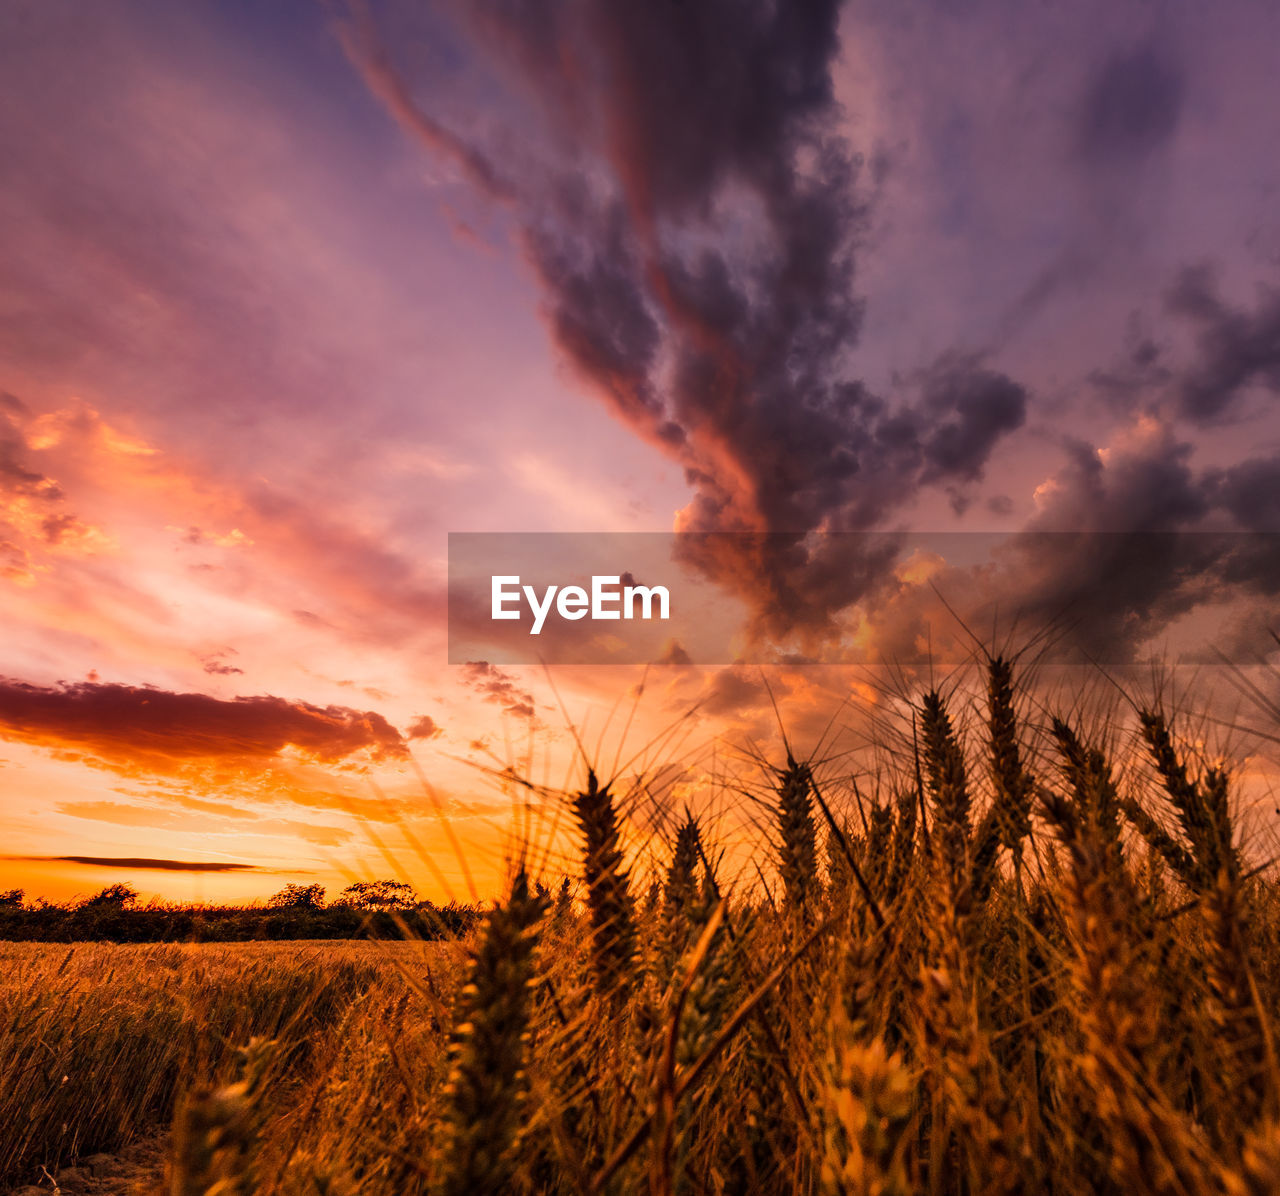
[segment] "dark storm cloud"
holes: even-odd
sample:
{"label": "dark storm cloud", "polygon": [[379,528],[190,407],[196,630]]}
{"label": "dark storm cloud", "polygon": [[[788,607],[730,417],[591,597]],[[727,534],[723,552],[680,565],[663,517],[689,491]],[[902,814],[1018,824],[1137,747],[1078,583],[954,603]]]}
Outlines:
{"label": "dark storm cloud", "polygon": [[[1164,295],[1166,309],[1197,333],[1188,363],[1176,369],[1164,347],[1131,320],[1123,361],[1108,371],[1095,371],[1089,379],[1101,392],[1147,413],[1149,432],[1141,444],[1100,455],[1091,443],[1069,443],[1067,464],[1053,480],[1043,507],[1020,544],[1027,582],[1018,596],[1025,608],[1046,617],[1062,611],[1079,629],[1071,634],[1098,654],[1118,661],[1138,643],[1200,606],[1239,600],[1251,609],[1244,620],[1261,633],[1274,618],[1274,598],[1280,591],[1280,456],[1252,457],[1229,466],[1194,469],[1194,444],[1175,433],[1177,415],[1199,426],[1235,416],[1250,386],[1280,394],[1280,292],[1264,287],[1252,308],[1233,307],[1221,296],[1214,267],[1204,264],[1181,269]],[[1070,536],[1038,536],[1047,531],[1075,533]]]}
{"label": "dark storm cloud", "polygon": [[[880,395],[858,378],[854,357],[864,322],[858,263],[876,194],[842,129],[831,73],[839,52],[837,3],[544,3],[457,5],[475,58],[492,64],[491,89],[521,97],[519,153],[472,126],[464,137],[431,113],[432,95],[397,82],[391,107],[409,128],[512,214],[545,298],[548,323],[563,357],[632,429],[681,465],[694,496],[677,518],[680,555],[751,607],[750,635],[773,643],[799,632],[802,649],[834,628],[836,614],[856,601],[875,611],[900,602],[903,626],[883,628],[891,641],[910,646],[923,624],[895,572],[904,546],[899,537],[822,535],[892,526],[929,487],[942,492],[958,515],[968,510],[998,445],[1029,422],[1028,387],[974,352],[948,351]],[[1223,597],[1213,571],[1230,569],[1250,594],[1267,592],[1266,557],[1181,535],[1215,521],[1237,525],[1266,470],[1219,476],[1194,470],[1190,447],[1167,430],[1142,444],[1100,453],[1084,442],[1066,443],[1067,464],[1039,498],[1039,513],[1010,552],[999,595],[976,572],[964,584],[975,603],[1095,623],[1090,647],[1114,657],[1198,603]],[[1087,79],[1062,105],[1097,234],[1051,266],[1049,289],[1086,280],[1133,188],[1175,141],[1187,103],[1188,75],[1174,41],[1156,38],[1095,54]],[[1098,392],[1136,411],[1159,410],[1159,396],[1175,390],[1187,414],[1208,419],[1254,381],[1280,389],[1280,300],[1268,293],[1252,313],[1229,309],[1203,273],[1181,277],[1169,306],[1199,328],[1197,364],[1177,376],[1164,345],[1133,318],[1119,363],[1087,375]],[[380,54],[374,73],[397,70]]]}
{"label": "dark storm cloud", "polygon": [[1023,388],[974,361],[950,361],[924,382],[924,394],[890,403],[850,376],[863,316],[855,263],[871,200],[862,181],[862,159],[841,136],[831,69],[840,47],[835,0],[630,4],[592,3],[485,3],[459,8],[461,24],[494,67],[494,86],[534,97],[537,134],[524,138],[505,173],[482,133],[464,137],[417,101],[366,24],[347,37],[348,49],[394,114],[435,153],[449,158],[475,186],[511,209],[546,298],[549,327],[566,360],[634,430],[682,465],[695,496],[676,521],[683,532],[747,531],[788,535],[791,542],[743,559],[721,544],[694,563],[752,604],[759,632],[826,626],[832,613],[867,592],[873,563],[811,549],[808,532],[867,528],[910,501],[922,484],[962,485],[977,479],[997,441],[1024,421]]}
{"label": "dark storm cloud", "polygon": [[[1196,469],[1192,444],[1150,418],[1134,434],[1102,451],[1082,439],[1064,442],[1065,462],[1037,491],[1039,511],[1018,533],[989,537],[963,535],[906,536],[903,549],[917,549],[936,564],[923,583],[899,577],[882,583],[867,616],[874,633],[865,640],[872,657],[901,664],[956,664],[971,658],[974,646],[965,629],[1001,633],[1016,628],[1021,643],[1047,631],[1038,649],[1046,659],[1127,665],[1153,651],[1185,659],[1216,659],[1215,648],[1238,660],[1254,659],[1275,647],[1269,638],[1280,582],[1280,457],[1257,458],[1226,468]],[[1214,612],[1207,623],[1194,618],[1202,610]]]}
{"label": "dark storm cloud", "polygon": [[153,870],[201,873],[220,873],[264,870],[254,865],[235,863],[188,861],[160,858],[134,857],[57,856],[5,856],[6,860],[18,862],[46,862],[69,863],[98,868],[115,868],[131,870]]}
{"label": "dark storm cloud", "polygon": [[1004,375],[982,368],[974,362],[933,371],[926,386],[924,396],[925,409],[937,418],[923,446],[924,469],[920,480],[927,482],[948,478],[977,481],[996,442],[1004,435],[1022,426],[1026,418],[1027,396],[1025,389]]}
{"label": "dark storm cloud", "polygon": [[1068,464],[1056,476],[1041,513],[1008,545],[1003,558],[1008,574],[1005,593],[1034,624],[1052,622],[1061,627],[1063,647],[1083,648],[1096,659],[1124,663],[1137,647],[1198,607],[1236,600],[1255,603],[1259,633],[1274,614],[1272,600],[1280,589],[1280,503],[1272,497],[1280,477],[1280,459],[1249,461],[1227,470],[1193,470],[1191,445],[1166,431],[1152,433],[1142,443],[1101,456],[1089,443],[1072,443]]}
{"label": "dark storm cloud", "polygon": [[1127,451],[1115,451],[1105,460],[1094,445],[1082,440],[1066,441],[1067,463],[1052,480],[1048,498],[1041,512],[1028,524],[1028,532],[1071,532],[1121,529],[1135,533],[1176,531],[1185,528],[1208,513],[1209,502],[1190,465],[1193,447],[1165,430],[1155,430],[1148,441]]}
{"label": "dark storm cloud", "polygon": [[1180,383],[1179,395],[1184,413],[1193,419],[1210,420],[1225,413],[1248,386],[1255,384],[1280,395],[1280,289],[1263,289],[1253,310],[1234,308],[1221,298],[1213,268],[1202,264],[1182,270],[1165,298],[1170,311],[1189,320],[1197,331],[1198,358]]}
{"label": "dark storm cloud", "polygon": [[1158,46],[1148,44],[1114,51],[1091,79],[1078,116],[1077,135],[1079,151],[1086,160],[1108,165],[1131,166],[1166,144],[1177,130],[1185,92],[1184,74],[1175,60]]}
{"label": "dark storm cloud", "polygon": [[0,736],[85,751],[107,759],[139,762],[182,761],[206,758],[267,762],[291,745],[326,761],[335,761],[367,749],[378,757],[399,757],[406,751],[401,735],[379,714],[337,706],[321,707],[267,695],[223,700],[197,693],[175,693],[158,689],[86,682],[46,688],[0,677]]}

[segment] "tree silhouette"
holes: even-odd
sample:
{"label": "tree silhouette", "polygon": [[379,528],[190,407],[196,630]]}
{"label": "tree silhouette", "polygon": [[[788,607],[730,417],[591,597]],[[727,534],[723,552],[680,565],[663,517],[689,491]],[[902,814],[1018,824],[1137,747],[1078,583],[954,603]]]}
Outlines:
{"label": "tree silhouette", "polygon": [[292,882],[268,899],[267,906],[273,909],[294,909],[317,910],[323,908],[324,903],[325,887],[319,884],[304,886]]}
{"label": "tree silhouette", "polygon": [[365,910],[411,910],[417,903],[417,895],[412,885],[404,882],[385,880],[352,883],[344,889],[338,899],[338,903]]}

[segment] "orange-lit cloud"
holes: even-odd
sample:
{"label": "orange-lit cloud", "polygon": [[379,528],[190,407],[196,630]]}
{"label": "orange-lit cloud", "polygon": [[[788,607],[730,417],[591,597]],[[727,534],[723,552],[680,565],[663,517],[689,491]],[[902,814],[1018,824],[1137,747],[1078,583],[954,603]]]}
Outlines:
{"label": "orange-lit cloud", "polygon": [[334,762],[363,751],[376,760],[405,755],[405,740],[380,714],[337,706],[322,707],[270,696],[244,697],[227,701],[196,693],[173,693],[157,689],[89,682],[47,688],[7,679],[0,681],[0,734],[47,746],[85,750],[103,758],[144,764],[199,759],[225,759],[267,762],[291,746],[324,762]]}
{"label": "orange-lit cloud", "polygon": [[535,717],[535,705],[533,695],[518,685],[512,674],[485,661],[473,661],[463,665],[462,676],[465,683],[484,696],[485,700],[501,707],[504,713],[527,718]]}

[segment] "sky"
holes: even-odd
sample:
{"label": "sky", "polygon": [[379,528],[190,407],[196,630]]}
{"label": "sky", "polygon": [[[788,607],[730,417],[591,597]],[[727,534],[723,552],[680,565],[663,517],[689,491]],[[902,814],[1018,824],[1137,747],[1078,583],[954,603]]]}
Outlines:
{"label": "sky", "polygon": [[[397,869],[435,899],[494,891],[527,794],[492,775],[508,765],[551,787],[573,779],[575,726],[613,761],[672,764],[672,794],[694,802],[709,769],[739,741],[769,742],[776,696],[796,734],[817,736],[834,704],[877,701],[856,667],[872,645],[889,657],[957,637],[936,608],[1069,618],[1092,657],[1127,663],[1175,629],[1240,661],[1266,657],[1280,570],[1268,541],[1184,534],[1280,532],[1280,124],[1274,119],[1280,10],[1263,0],[1030,3],[995,0],[614,5],[603,0],[426,0],[369,4],[0,0],[0,813],[7,844],[0,885],[62,899],[122,878],[168,899],[249,900],[301,879],[331,887]],[[686,565],[720,596],[741,642],[774,652],[768,676],[749,666],[551,667],[447,661],[448,532],[770,532],[782,546],[761,554],[753,537],[692,539]],[[1072,533],[1070,550],[1020,538],[994,569],[933,556],[870,558],[856,532]]]}

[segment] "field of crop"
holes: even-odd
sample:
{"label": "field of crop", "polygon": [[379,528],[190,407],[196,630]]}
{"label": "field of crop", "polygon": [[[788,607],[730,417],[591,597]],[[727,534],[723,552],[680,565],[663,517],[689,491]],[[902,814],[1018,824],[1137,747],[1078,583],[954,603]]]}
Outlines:
{"label": "field of crop", "polygon": [[507,897],[463,943],[0,946],[0,1183],[33,1183],[89,1152],[110,1152],[172,1126],[164,1191],[194,1193],[723,1193],[1268,1193],[1280,1190],[1280,892],[1241,834],[1233,777],[1181,738],[1179,717],[1155,708],[1058,718],[1019,696],[1007,663],[993,661],[974,700],[930,691],[882,757],[877,784],[848,788],[824,762],[782,759],[743,800],[757,812],[760,873],[726,875],[714,820],[675,810],[659,876],[649,877],[622,838],[636,795],[591,774],[565,800],[579,851],[572,891],[553,898],[560,876],[515,874]]}
{"label": "field of crop", "polygon": [[[461,950],[456,944],[339,942],[133,945],[0,943],[0,1184],[35,1183],[88,1155],[110,1153],[169,1128],[177,1106],[194,1113],[220,1108],[240,1129],[256,1128],[269,1103],[277,1116],[295,1099],[300,1085],[319,1077],[344,1081],[342,1090],[354,1095],[350,1059],[359,1054],[376,1071],[381,1035],[394,1033],[409,1041],[440,1037],[438,1020],[458,972]],[[248,1073],[255,1077],[253,1105],[227,1095]],[[239,1182],[252,1191],[247,1167]]]}

